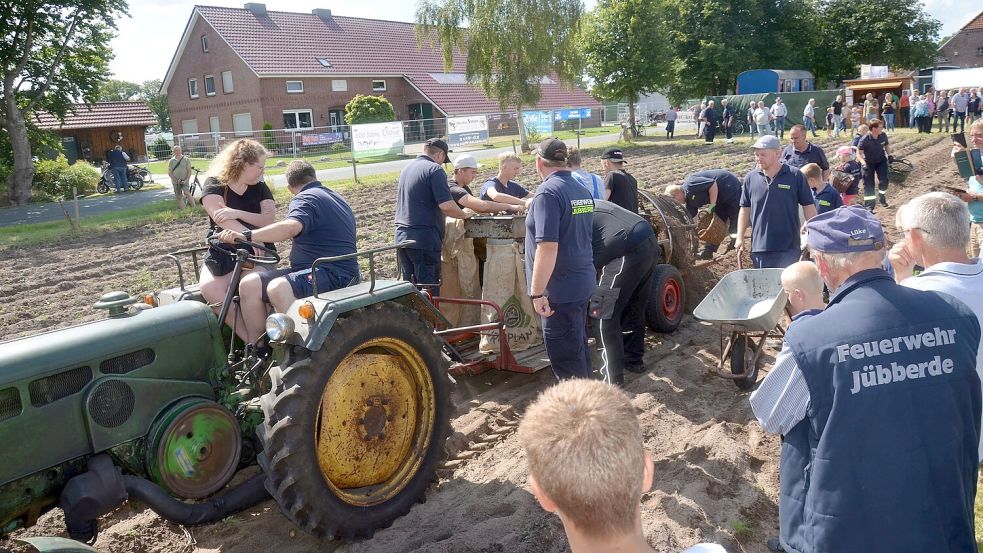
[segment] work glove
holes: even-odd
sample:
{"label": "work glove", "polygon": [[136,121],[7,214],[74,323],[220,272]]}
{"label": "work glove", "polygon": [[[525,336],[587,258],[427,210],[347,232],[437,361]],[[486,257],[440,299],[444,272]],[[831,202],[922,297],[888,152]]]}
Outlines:
{"label": "work glove", "polygon": [[707,204],[706,208],[707,212],[712,214],[716,206],[717,205],[710,203],[712,204]]}

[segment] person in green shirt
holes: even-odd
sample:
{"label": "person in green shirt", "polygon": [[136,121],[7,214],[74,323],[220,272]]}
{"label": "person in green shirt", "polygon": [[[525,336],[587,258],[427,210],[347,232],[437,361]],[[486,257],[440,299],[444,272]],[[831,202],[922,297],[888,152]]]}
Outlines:
{"label": "person in green shirt", "polygon": [[176,144],[173,148],[173,156],[168,163],[168,174],[171,180],[174,193],[181,209],[194,206],[194,199],[190,192],[189,185],[189,181],[191,173],[191,162],[189,158],[183,156],[181,147]]}

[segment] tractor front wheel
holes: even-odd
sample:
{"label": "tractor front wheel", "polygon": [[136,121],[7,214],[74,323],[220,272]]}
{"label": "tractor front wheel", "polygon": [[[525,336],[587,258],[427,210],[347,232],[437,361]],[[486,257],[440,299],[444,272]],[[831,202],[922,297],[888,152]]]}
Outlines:
{"label": "tractor front wheel", "polygon": [[261,399],[266,420],[258,431],[264,447],[258,459],[267,476],[267,488],[286,517],[306,531],[319,537],[349,539],[371,536],[375,530],[386,527],[423,499],[428,483],[433,480],[449,422],[449,396],[447,366],[432,328],[413,311],[395,303],[385,302],[352,312],[336,322],[320,350],[296,356],[300,359],[287,367],[274,367],[270,372],[272,390]]}

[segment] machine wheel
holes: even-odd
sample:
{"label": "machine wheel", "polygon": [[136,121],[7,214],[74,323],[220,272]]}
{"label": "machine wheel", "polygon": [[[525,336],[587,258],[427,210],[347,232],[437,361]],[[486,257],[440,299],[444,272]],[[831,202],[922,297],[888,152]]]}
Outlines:
{"label": "machine wheel", "polygon": [[394,303],[385,302],[352,312],[335,323],[323,347],[307,356],[302,352],[291,366],[270,369],[271,391],[261,398],[265,420],[258,433],[264,447],[257,459],[267,476],[266,486],[287,518],[316,537],[350,539],[372,535],[409,511],[414,503],[423,501],[428,483],[433,480],[449,423],[449,396],[447,368],[438,339],[415,311]]}
{"label": "machine wheel", "polygon": [[753,366],[748,366],[750,360],[745,353],[753,353],[756,349],[754,343],[750,341],[749,348],[745,349],[748,339],[746,335],[739,335],[734,341],[731,349],[730,364],[732,374],[747,374],[744,378],[732,380],[740,390],[749,390],[755,385],[758,373],[758,364],[756,361]]}
{"label": "machine wheel", "polygon": [[742,135],[748,133],[748,127],[746,122],[738,119],[734,121],[734,125],[733,132],[734,135]]}
{"label": "machine wheel", "polygon": [[97,191],[103,194],[108,193],[110,189],[109,185],[106,179],[102,178],[99,182],[97,186]]}
{"label": "machine wheel", "polygon": [[685,291],[682,276],[676,267],[668,264],[658,264],[655,269],[652,281],[652,287],[646,308],[646,323],[651,330],[662,333],[669,333],[675,331],[681,323],[684,309],[685,297]]}
{"label": "machine wheel", "polygon": [[142,176],[136,175],[138,176],[132,176],[128,177],[129,179],[129,185],[130,189],[135,190],[140,190],[144,184],[144,180]]}

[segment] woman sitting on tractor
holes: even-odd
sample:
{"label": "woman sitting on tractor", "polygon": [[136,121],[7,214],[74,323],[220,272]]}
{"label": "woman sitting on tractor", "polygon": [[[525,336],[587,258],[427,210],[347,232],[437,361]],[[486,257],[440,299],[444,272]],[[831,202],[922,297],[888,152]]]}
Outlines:
{"label": "woman sitting on tractor", "polygon": [[[226,146],[212,161],[205,180],[201,202],[209,216],[210,222],[208,237],[224,229],[237,231],[250,230],[269,225],[274,221],[275,203],[270,188],[261,180],[268,151],[259,143],[248,139],[240,139]],[[231,283],[235,257],[228,251],[223,251],[213,245],[206,254],[199,281],[202,297],[219,311]],[[239,310],[230,309],[225,321],[245,339],[245,326],[241,320],[233,324]],[[261,265],[247,266],[242,271],[256,270],[263,271],[274,268]],[[273,244],[266,244],[267,249],[275,250]]]}

